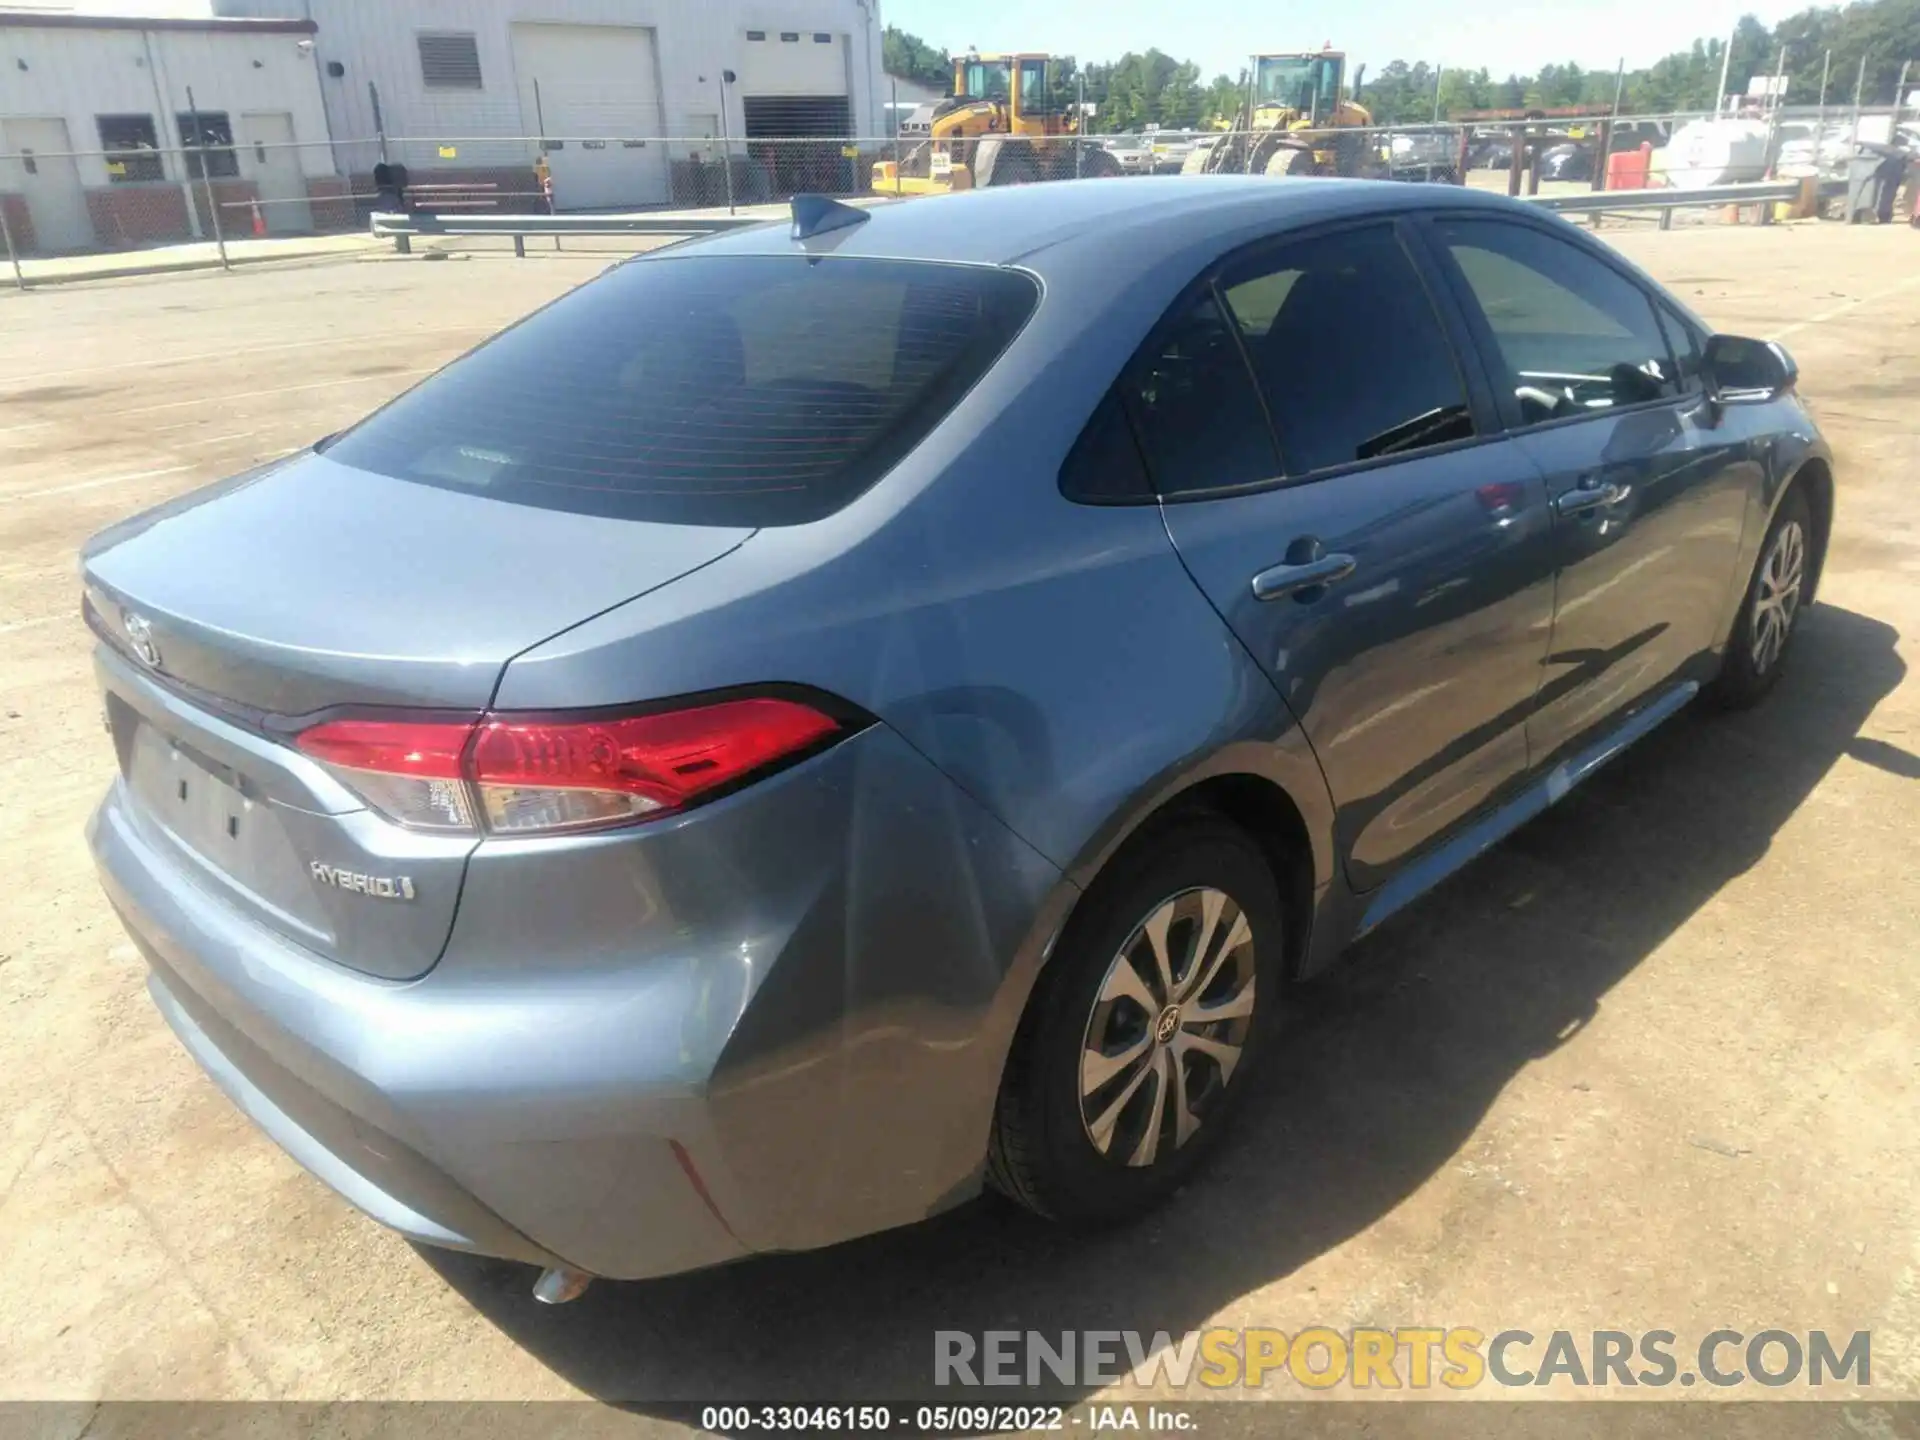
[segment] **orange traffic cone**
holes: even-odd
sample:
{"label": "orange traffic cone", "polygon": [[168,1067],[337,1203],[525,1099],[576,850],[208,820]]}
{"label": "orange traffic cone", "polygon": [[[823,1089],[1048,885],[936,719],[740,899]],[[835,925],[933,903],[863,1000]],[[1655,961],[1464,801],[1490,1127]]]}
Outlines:
{"label": "orange traffic cone", "polygon": [[255,237],[263,237],[267,235],[267,229],[258,199],[254,198],[251,202],[251,212],[252,232]]}

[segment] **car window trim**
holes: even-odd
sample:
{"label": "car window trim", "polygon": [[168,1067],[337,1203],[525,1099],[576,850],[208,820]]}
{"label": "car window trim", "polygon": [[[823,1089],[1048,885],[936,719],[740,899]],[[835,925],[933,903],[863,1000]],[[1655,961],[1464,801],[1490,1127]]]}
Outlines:
{"label": "car window trim", "polygon": [[1679,354],[1672,347],[1673,332],[1677,331],[1691,341],[1696,358],[1703,360],[1707,337],[1674,305],[1656,296],[1654,302],[1657,323],[1675,366],[1676,376],[1682,379],[1685,385],[1680,398],[1696,398],[1705,395],[1705,378],[1697,371],[1691,378],[1683,375]]}
{"label": "car window trim", "polygon": [[[1116,375],[1111,388],[1120,386],[1144,353],[1161,338],[1184,310],[1206,293],[1230,320],[1234,314],[1219,288],[1219,278],[1233,266],[1265,250],[1278,249],[1290,243],[1385,224],[1392,227],[1430,299],[1466,390],[1476,434],[1409,453],[1378,456],[1296,474],[1285,471],[1284,449],[1239,325],[1232,327],[1241,362],[1258,398],[1280,470],[1272,479],[1165,494],[1143,445],[1140,454],[1154,492],[1152,500],[1070,501],[1083,504],[1175,504],[1231,498],[1318,483],[1369,470],[1508,440],[1503,417],[1497,410],[1497,391],[1475,367],[1483,363],[1445,282],[1434,270],[1426,245],[1410,237],[1410,216],[1373,214],[1342,217],[1259,237],[1212,261],[1180,291]],[[1138,445],[1138,421],[1122,393],[1120,406]],[[1088,416],[1089,425],[1098,409],[1098,402]]]}
{"label": "car window trim", "polygon": [[1608,269],[1634,289],[1649,307],[1649,313],[1672,371],[1678,377],[1678,364],[1656,310],[1661,301],[1641,280],[1602,249],[1575,233],[1571,238],[1558,228],[1523,213],[1451,207],[1424,212],[1413,220],[1422,230],[1425,246],[1458,300],[1479,350],[1484,371],[1494,383],[1493,397],[1506,435],[1541,433],[1612,417],[1689,404],[1699,398],[1689,392],[1527,424],[1505,380],[1504,361],[1497,340],[1463,271],[1431,227],[1450,220],[1500,223],[1532,231],[1549,240],[1568,245]]}

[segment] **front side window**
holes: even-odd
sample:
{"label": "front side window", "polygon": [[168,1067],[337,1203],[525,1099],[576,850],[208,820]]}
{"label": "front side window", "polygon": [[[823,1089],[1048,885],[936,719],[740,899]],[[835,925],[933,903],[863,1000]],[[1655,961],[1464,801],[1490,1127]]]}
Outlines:
{"label": "front side window", "polygon": [[1228,269],[1221,287],[1251,355],[1289,474],[1294,475],[1416,451],[1473,437],[1474,428],[1468,397],[1452,347],[1418,274],[1390,225],[1381,225],[1295,242]]}
{"label": "front side window", "polygon": [[330,460],[393,477],[522,504],[619,519],[733,526],[798,525],[834,512],[864,491],[923,439],[997,359],[1038,301],[1032,278],[1012,270],[885,260],[691,256],[627,264],[571,293],[425,381],[325,447]]}
{"label": "front side window", "polygon": [[1130,366],[1122,381],[1122,392],[1157,489],[1162,497],[1255,483],[1274,478],[1279,472],[1270,427],[1228,318],[1209,293],[1187,304],[1160,329]]}
{"label": "front side window", "polygon": [[1496,220],[1444,220],[1435,227],[1490,328],[1507,385],[1517,401],[1523,423],[1535,424],[1679,395],[1675,368],[1650,299],[1636,284],[1575,246],[1526,225]]}

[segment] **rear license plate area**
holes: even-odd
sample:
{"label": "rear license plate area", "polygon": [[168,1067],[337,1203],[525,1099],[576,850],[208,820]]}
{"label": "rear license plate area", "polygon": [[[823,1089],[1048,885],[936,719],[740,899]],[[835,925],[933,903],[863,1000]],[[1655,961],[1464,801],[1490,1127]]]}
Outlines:
{"label": "rear license plate area", "polygon": [[[120,714],[113,717],[116,742],[123,755],[123,773],[151,816],[162,824],[180,843],[229,873],[243,870],[256,824],[265,817],[256,800],[256,789],[244,775],[185,740],[170,736],[123,705]],[[132,734],[123,736],[122,726],[132,726]]]}

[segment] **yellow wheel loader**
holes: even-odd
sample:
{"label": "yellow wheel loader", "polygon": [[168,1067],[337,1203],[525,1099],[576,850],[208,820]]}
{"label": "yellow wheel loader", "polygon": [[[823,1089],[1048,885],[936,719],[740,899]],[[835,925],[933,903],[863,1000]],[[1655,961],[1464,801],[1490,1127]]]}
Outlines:
{"label": "yellow wheel loader", "polygon": [[[1378,176],[1385,173],[1377,148],[1364,131],[1373,124],[1370,112],[1350,98],[1345,87],[1345,54],[1328,49],[1317,52],[1260,54],[1252,57],[1247,94],[1238,116],[1212,146],[1190,156],[1184,168],[1190,173],[1244,173],[1282,175]],[[1355,78],[1355,91],[1365,73],[1363,65]]]}
{"label": "yellow wheel loader", "polygon": [[881,161],[873,166],[872,188],[878,194],[938,194],[979,187],[1122,173],[1116,157],[1081,140],[1082,119],[1071,107],[1054,104],[1049,91],[1050,56],[1037,53],[989,54],[970,53],[954,58],[953,96],[938,103],[920,107],[900,124],[901,159]]}

